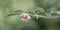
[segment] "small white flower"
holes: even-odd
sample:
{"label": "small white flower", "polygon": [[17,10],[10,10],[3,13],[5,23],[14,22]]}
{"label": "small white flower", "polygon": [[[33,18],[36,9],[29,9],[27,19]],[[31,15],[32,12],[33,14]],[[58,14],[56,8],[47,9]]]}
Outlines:
{"label": "small white flower", "polygon": [[29,14],[25,13],[21,13],[20,15],[22,18],[22,20],[28,20],[32,17],[30,17]]}

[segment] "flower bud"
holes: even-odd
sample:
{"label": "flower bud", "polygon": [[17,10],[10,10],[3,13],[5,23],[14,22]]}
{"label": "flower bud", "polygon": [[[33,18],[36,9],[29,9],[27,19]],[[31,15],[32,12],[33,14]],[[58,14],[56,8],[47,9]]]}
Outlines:
{"label": "flower bud", "polygon": [[20,15],[22,18],[22,20],[28,20],[32,17],[30,17],[29,14],[25,13],[21,13]]}

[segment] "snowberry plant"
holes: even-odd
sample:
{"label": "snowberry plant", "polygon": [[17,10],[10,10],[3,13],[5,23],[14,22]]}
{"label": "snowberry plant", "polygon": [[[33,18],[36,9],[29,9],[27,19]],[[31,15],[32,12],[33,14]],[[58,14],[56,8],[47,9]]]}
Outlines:
{"label": "snowberry plant", "polygon": [[[49,27],[51,25],[51,26],[54,26],[53,29],[54,29],[55,26],[56,26],[56,24],[58,22],[58,18],[57,17],[59,16],[59,13],[57,13],[57,10],[55,8],[51,8],[50,10],[49,9],[47,11],[44,8],[41,8],[41,7],[34,7],[34,8],[31,8],[27,10],[17,10],[13,12],[7,16],[11,16],[11,15],[19,15],[19,17],[21,17],[20,20],[22,20],[23,22],[21,22],[22,23],[22,26],[23,28],[22,29],[24,29],[24,30],[29,30],[30,29],[31,30],[30,28],[30,25],[32,29],[36,30],[35,29],[38,29],[39,26],[39,29],[46,30],[46,29],[49,29],[49,28],[52,29],[52,27]],[[27,22],[26,24],[25,22]],[[53,23],[51,24],[51,23]],[[49,25],[47,26],[47,25]],[[54,11],[55,10],[55,11]],[[24,23],[23,23],[24,22]],[[21,24],[20,24],[21,25]]]}
{"label": "snowberry plant", "polygon": [[[53,8],[52,8],[53,10],[48,10],[46,11],[46,10],[40,7],[34,7],[34,8],[31,8],[27,10],[17,10],[8,15],[8,16],[11,16],[11,15],[19,15],[22,18],[22,20],[28,20],[31,19],[31,17],[35,17],[37,20],[40,17],[48,18],[49,17],[49,18],[52,18],[53,16],[56,16],[59,15],[59,13],[57,13],[57,10]],[[55,11],[54,11],[55,10]]]}

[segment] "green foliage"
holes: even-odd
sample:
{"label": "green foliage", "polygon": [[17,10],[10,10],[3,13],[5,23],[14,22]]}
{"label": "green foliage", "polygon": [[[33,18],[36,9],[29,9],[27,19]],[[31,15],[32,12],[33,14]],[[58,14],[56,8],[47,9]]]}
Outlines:
{"label": "green foliage", "polygon": [[11,12],[12,13],[6,16],[18,15],[24,12],[25,11],[19,10],[15,10],[17,11]]}
{"label": "green foliage", "polygon": [[[11,0],[11,1],[10,0],[0,0],[0,10],[1,10],[0,15],[1,18],[0,18],[0,30],[56,30],[57,29],[58,30],[59,29],[60,30],[60,28],[57,27],[58,24],[60,26],[60,20],[58,18],[60,18],[59,16],[60,16],[60,0],[17,0],[17,1],[16,0]],[[31,19],[29,21],[22,21],[20,16],[19,16],[21,13],[26,13],[29,14],[31,16]],[[20,1],[19,3],[18,1]],[[16,8],[17,10],[15,10]],[[57,18],[56,16],[58,16]],[[59,23],[59,24],[56,23]],[[27,10],[27,9],[29,9]],[[15,1],[16,1],[16,2]],[[30,2],[31,2],[31,3]],[[31,8],[32,7],[32,8]],[[2,10],[1,9],[2,9]],[[58,21],[59,21],[59,22]]]}

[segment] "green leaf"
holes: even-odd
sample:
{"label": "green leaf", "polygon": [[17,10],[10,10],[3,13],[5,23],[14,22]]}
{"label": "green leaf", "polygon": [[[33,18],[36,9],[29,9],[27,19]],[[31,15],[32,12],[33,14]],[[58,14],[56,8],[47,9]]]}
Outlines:
{"label": "green leaf", "polygon": [[43,11],[44,11],[44,9],[40,7],[34,7],[29,9],[30,12],[34,12],[38,10]]}
{"label": "green leaf", "polygon": [[40,12],[44,12],[44,9],[40,7],[32,7],[34,8],[30,8],[28,11],[28,13],[37,14]]}
{"label": "green leaf", "polygon": [[14,15],[18,15],[22,13],[23,12],[25,12],[21,10],[17,10],[8,15],[9,16]]}
{"label": "green leaf", "polygon": [[20,14],[24,11],[20,10],[17,10],[12,13],[14,14]]}

